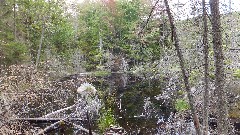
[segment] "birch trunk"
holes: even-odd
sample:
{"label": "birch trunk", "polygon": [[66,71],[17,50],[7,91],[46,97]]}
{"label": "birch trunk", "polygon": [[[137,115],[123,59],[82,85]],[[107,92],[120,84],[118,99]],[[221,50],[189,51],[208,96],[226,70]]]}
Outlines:
{"label": "birch trunk", "polygon": [[228,114],[227,109],[226,95],[224,88],[225,82],[224,63],[224,59],[222,45],[222,37],[220,17],[219,4],[219,0],[210,0],[210,5],[212,20],[212,30],[213,42],[213,46],[215,65],[215,89],[217,96],[217,117],[218,125],[217,130],[218,128],[218,134],[223,135],[227,135],[228,133],[228,122],[227,118]]}
{"label": "birch trunk", "polygon": [[190,87],[189,82],[189,76],[187,74],[184,62],[184,59],[181,51],[180,48],[178,36],[176,31],[177,31],[175,26],[172,14],[169,7],[168,0],[164,0],[164,1],[166,8],[166,9],[170,23],[171,28],[172,32],[172,34],[174,41],[174,45],[176,49],[178,58],[179,58],[180,65],[184,81],[185,87],[186,89],[189,102],[190,108],[192,115],[197,135],[200,135],[201,133],[199,120],[195,109],[193,96],[192,96]]}

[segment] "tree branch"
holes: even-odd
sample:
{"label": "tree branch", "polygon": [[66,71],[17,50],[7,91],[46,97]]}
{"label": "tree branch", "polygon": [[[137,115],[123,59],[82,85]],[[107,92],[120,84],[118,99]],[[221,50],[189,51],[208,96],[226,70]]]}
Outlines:
{"label": "tree branch", "polygon": [[50,116],[61,112],[64,111],[74,108],[76,105],[75,103],[74,105],[61,109],[48,114],[41,117],[41,118],[45,118]]}
{"label": "tree branch", "polygon": [[50,130],[61,123],[65,121],[67,118],[64,119],[54,123],[40,131],[40,132],[37,133],[37,135],[41,135],[45,134],[48,130]]}
{"label": "tree branch", "polygon": [[143,31],[147,25],[148,24],[153,12],[156,7],[157,3],[158,5],[159,0],[157,0],[151,10],[148,17],[146,22],[145,25],[144,24],[141,30],[138,34],[138,35],[142,34]]}

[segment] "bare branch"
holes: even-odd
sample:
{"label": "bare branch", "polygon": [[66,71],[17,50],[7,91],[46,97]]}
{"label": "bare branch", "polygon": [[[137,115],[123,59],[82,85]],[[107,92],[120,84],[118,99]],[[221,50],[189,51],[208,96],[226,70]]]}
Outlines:
{"label": "bare branch", "polygon": [[138,35],[142,34],[143,31],[147,25],[148,24],[153,12],[156,7],[157,3],[158,5],[159,0],[157,0],[151,10],[149,14],[146,22],[143,26],[141,30],[138,34]]}
{"label": "bare branch", "polygon": [[66,120],[67,118],[64,119],[54,123],[40,131],[40,132],[36,134],[38,135],[42,135],[54,127],[60,124]]}
{"label": "bare branch", "polygon": [[53,115],[61,112],[64,111],[74,108],[76,105],[75,103],[74,105],[61,109],[53,112],[46,115],[42,116],[42,118],[45,118]]}

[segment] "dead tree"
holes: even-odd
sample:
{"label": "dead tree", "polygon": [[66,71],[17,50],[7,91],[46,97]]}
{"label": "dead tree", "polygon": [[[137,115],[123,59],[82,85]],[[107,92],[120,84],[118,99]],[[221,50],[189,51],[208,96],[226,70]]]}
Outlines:
{"label": "dead tree", "polygon": [[181,70],[183,76],[184,84],[186,89],[189,102],[190,108],[192,115],[194,123],[194,124],[196,131],[197,134],[200,135],[201,133],[199,120],[195,109],[193,96],[192,96],[190,87],[189,82],[189,75],[187,73],[186,68],[184,63],[184,59],[180,48],[179,39],[177,34],[177,30],[175,26],[172,14],[169,7],[168,0],[164,0],[165,5],[169,20],[172,32],[172,37],[174,41],[174,45],[176,49],[177,53],[177,55],[179,59]]}
{"label": "dead tree", "polygon": [[205,0],[202,0],[203,16],[203,38],[204,56],[204,90],[203,113],[203,134],[206,135],[208,134],[208,117],[209,111],[208,113],[209,105],[209,62],[208,57],[209,53],[208,38],[208,33],[207,18],[206,5]]}
{"label": "dead tree", "polygon": [[222,40],[221,23],[219,7],[219,0],[210,0],[211,17],[212,21],[211,20],[212,28],[213,46],[215,65],[215,89],[217,97],[217,110],[218,130],[218,134],[225,135],[229,134],[228,133],[228,122],[227,118],[228,113],[227,109],[226,94],[224,88],[225,82],[224,63],[224,58],[222,46]]}

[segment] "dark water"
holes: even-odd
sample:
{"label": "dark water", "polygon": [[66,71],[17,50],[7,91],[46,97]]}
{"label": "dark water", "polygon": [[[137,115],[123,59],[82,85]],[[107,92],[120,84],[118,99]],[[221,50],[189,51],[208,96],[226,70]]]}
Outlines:
{"label": "dark water", "polygon": [[[113,108],[117,121],[120,125],[122,127],[126,130],[128,134],[155,134],[158,126],[157,121],[161,118],[167,119],[169,115],[174,109],[171,101],[156,100],[156,96],[162,93],[162,90],[165,89],[165,85],[163,81],[155,79],[153,80],[142,79],[138,77],[131,75],[121,74],[115,73],[111,74],[107,80],[108,85],[104,85],[110,88],[109,93],[105,93],[108,99],[108,96],[114,96],[116,102],[112,105],[108,105]],[[107,87],[103,89],[108,89]]]}
{"label": "dark water", "polygon": [[[99,78],[93,83],[98,89],[103,90],[105,94],[104,101],[107,108],[112,108],[113,112],[118,124],[125,129],[128,134],[140,134],[145,135],[156,134],[156,130],[158,126],[157,123],[158,119],[162,117],[166,119],[173,110],[174,110],[172,106],[171,102],[165,102],[160,100],[156,100],[155,96],[161,94],[163,89],[165,88],[164,83],[159,80],[148,80],[144,79],[128,74],[116,73],[112,73],[111,75],[103,78]],[[147,100],[151,104],[146,104]],[[114,101],[109,103],[108,99],[109,100]]]}

